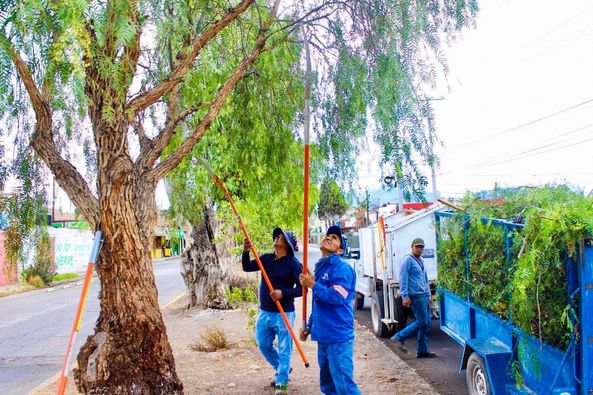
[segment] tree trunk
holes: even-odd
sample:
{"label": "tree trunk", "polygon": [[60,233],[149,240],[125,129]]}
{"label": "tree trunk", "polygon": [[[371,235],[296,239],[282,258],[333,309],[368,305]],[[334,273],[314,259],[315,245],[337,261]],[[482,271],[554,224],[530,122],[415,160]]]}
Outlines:
{"label": "tree trunk", "polygon": [[100,182],[100,186],[110,185],[101,192],[101,223],[100,228],[103,232],[103,244],[100,251],[97,269],[101,283],[100,299],[101,311],[96,326],[94,335],[88,337],[78,356],[78,367],[74,373],[78,390],[88,394],[182,394],[183,387],[176,373],[173,355],[168,339],[157,297],[157,293],[149,248],[149,237],[154,226],[156,215],[153,185],[146,185],[145,180],[132,173],[127,175],[121,184]]}
{"label": "tree trunk", "polygon": [[215,233],[214,225],[215,221],[213,206],[209,204],[203,207],[203,216],[202,220],[192,225],[191,238],[191,245],[183,252],[181,270],[188,291],[189,303],[189,308],[196,307],[204,308],[225,309],[230,307],[225,294],[225,275],[226,271],[221,264],[221,260],[214,243]]}

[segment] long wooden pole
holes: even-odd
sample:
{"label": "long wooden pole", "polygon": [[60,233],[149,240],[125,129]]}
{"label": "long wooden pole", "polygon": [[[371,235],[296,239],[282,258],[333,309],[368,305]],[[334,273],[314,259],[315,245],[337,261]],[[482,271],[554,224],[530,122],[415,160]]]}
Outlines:
{"label": "long wooden pole", "polygon": [[[250,250],[255,257],[256,262],[261,272],[265,282],[270,292],[274,292],[274,288],[270,281],[257,252],[250,238],[246,228],[241,218],[230,194],[224,183],[202,159],[198,159],[211,175],[216,183],[218,184],[227,198],[242,230],[245,237],[251,246]],[[292,338],[304,363],[305,367],[309,367],[309,364],[297,338],[279,301],[277,299],[275,303]]]}
{"label": "long wooden pole", "polygon": [[[308,274],[308,240],[309,226],[308,222],[309,218],[309,178],[310,156],[309,136],[310,120],[310,104],[311,82],[311,62],[309,44],[304,27],[305,26],[301,26],[301,30],[303,38],[306,57],[306,72],[304,114],[304,197],[303,210],[304,214],[303,221],[303,273]],[[307,326],[307,302],[308,288],[303,286],[302,295],[302,313],[303,331]]]}
{"label": "long wooden pole", "polygon": [[98,230],[95,234],[94,240],[86,273],[73,326],[70,337],[62,370],[61,372],[59,386],[57,391],[58,395],[64,395],[70,368],[71,359],[81,325],[83,315],[90,286],[91,279],[94,267],[98,254],[101,243],[102,232]]}

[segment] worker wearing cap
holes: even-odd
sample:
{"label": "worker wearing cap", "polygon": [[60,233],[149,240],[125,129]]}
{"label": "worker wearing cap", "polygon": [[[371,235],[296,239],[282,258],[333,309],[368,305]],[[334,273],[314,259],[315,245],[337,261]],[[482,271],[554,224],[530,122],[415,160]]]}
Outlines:
{"label": "worker wearing cap", "polygon": [[307,274],[301,274],[300,279],[302,285],[312,289],[312,312],[305,330],[301,329],[300,337],[302,341],[306,340],[309,334],[318,342],[318,361],[320,369],[320,391],[325,394],[361,394],[353,379],[354,312],[353,314],[352,303],[355,293],[356,274],[354,270],[342,257],[348,247],[340,227],[331,225],[320,245],[322,257],[315,266],[314,276]]}
{"label": "worker wearing cap", "polygon": [[[259,296],[260,308],[256,324],[256,340],[260,351],[276,372],[273,384],[276,390],[275,394],[286,394],[289,381],[290,364],[292,349],[292,338],[274,301],[279,301],[291,325],[294,326],[295,314],[294,298],[302,296],[302,287],[299,281],[299,275],[302,271],[302,265],[294,255],[294,249],[297,243],[296,239],[292,232],[284,232],[280,227],[273,230],[274,252],[259,257],[262,264],[275,291],[270,293],[262,276]],[[255,260],[250,260],[250,253],[251,245],[247,239],[244,242],[244,251],[242,257],[242,266],[244,271],[251,272],[260,270]],[[278,337],[278,347],[274,347],[274,339]]]}
{"label": "worker wearing cap", "polygon": [[430,358],[437,355],[428,351],[429,345],[429,336],[431,324],[430,315],[430,306],[431,292],[424,263],[422,259],[422,254],[424,250],[424,241],[420,238],[415,238],[412,242],[410,254],[406,254],[402,260],[399,279],[399,285],[402,298],[402,304],[406,307],[411,307],[416,319],[412,324],[406,327],[394,335],[391,340],[399,342],[400,348],[403,352],[407,352],[404,343],[405,339],[417,335],[417,358]]}

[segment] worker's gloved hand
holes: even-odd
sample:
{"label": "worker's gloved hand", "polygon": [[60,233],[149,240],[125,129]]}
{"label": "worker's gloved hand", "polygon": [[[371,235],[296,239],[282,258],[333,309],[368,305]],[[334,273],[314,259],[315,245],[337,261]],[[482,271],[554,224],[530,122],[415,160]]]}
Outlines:
{"label": "worker's gloved hand", "polygon": [[271,300],[276,301],[282,299],[282,291],[280,290],[275,290],[270,293]]}
{"label": "worker's gloved hand", "polygon": [[252,244],[250,242],[246,237],[244,240],[244,244],[243,251],[245,252],[249,252],[251,248]]}
{"label": "worker's gloved hand", "polygon": [[310,328],[306,328],[305,330],[301,329],[300,332],[300,340],[302,341],[306,341],[310,333]]}
{"label": "worker's gloved hand", "polygon": [[412,301],[408,298],[404,299],[403,298],[402,305],[405,307],[409,307],[411,302]]}

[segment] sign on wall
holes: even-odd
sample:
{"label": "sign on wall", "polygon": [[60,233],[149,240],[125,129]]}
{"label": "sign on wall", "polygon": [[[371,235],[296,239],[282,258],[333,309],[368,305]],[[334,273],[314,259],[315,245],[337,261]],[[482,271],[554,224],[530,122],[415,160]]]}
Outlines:
{"label": "sign on wall", "polygon": [[93,242],[93,233],[89,230],[61,229],[55,229],[49,233],[55,238],[55,262],[58,273],[79,272],[84,271],[87,266]]}

